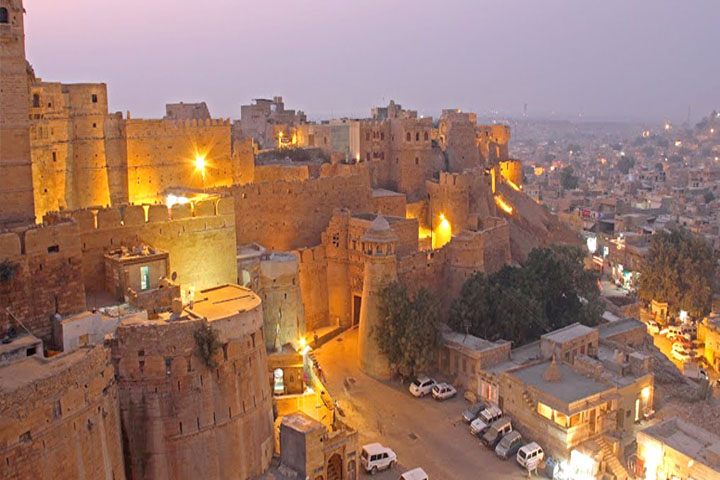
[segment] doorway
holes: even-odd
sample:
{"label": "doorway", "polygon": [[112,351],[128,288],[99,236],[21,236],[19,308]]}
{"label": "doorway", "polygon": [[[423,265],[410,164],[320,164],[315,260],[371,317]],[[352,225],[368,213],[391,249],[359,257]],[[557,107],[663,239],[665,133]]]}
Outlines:
{"label": "doorway", "polygon": [[327,480],[343,480],[343,461],[339,453],[335,453],[329,458],[327,466]]}
{"label": "doorway", "polygon": [[359,295],[353,295],[353,303],[352,318],[352,322],[353,326],[359,324],[360,318],[360,313],[362,301],[362,297]]}

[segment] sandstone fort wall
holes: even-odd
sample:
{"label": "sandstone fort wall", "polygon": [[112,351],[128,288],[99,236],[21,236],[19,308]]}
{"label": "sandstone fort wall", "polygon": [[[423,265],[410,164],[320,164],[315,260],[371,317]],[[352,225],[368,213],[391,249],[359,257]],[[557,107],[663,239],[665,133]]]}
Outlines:
{"label": "sandstone fort wall", "polygon": [[[70,478],[102,479],[107,478],[121,480],[125,478],[123,458],[117,388],[108,349],[100,346],[91,349],[85,348],[50,359],[31,357],[0,368],[0,417],[3,423],[0,432],[0,477],[4,479],[33,479],[62,480]],[[9,379],[8,375],[21,377]]]}
{"label": "sandstone fort wall", "polygon": [[0,333],[4,333],[8,327],[13,326],[20,331],[24,330],[9,315],[7,309],[35,335],[49,341],[52,330],[52,316],[56,313],[67,315],[82,311],[86,308],[83,281],[83,260],[77,225],[73,222],[64,222],[58,225],[33,227],[23,230],[4,233],[0,233],[0,261],[8,261],[13,271],[9,280],[0,282]]}

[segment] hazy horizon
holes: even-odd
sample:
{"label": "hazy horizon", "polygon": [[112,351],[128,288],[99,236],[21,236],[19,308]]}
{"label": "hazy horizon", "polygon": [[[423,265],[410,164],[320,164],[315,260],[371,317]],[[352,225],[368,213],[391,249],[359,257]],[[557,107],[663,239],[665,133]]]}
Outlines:
{"label": "hazy horizon", "polygon": [[95,0],[25,0],[27,55],[37,75],[47,81],[108,83],[110,111],[131,111],[135,117],[162,117],[165,103],[206,101],[214,117],[240,117],[240,106],[254,98],[283,95],[287,108],[303,109],[311,118],[368,114],[371,107],[392,100],[435,117],[442,108],[460,108],[484,115],[520,116],[526,103],[530,117],[641,121],[686,120],[689,106],[694,122],[720,104],[720,65],[713,47],[720,44],[720,2],[709,0],[682,2],[667,0],[613,0],[591,3],[562,0],[510,0],[503,2],[452,0],[444,2],[397,0],[300,0],[290,1],[209,0],[203,3],[180,0],[127,0],[121,3]]}

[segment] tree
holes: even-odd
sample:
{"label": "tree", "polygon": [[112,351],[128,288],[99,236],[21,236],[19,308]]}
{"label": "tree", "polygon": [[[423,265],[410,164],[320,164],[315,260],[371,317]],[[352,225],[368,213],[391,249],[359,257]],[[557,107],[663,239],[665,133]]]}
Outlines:
{"label": "tree", "polygon": [[197,350],[197,354],[203,361],[208,368],[217,368],[218,365],[214,357],[221,347],[222,346],[219,340],[219,333],[206,322],[202,322],[198,329],[194,333],[194,338],[196,342]]}
{"label": "tree", "polygon": [[617,163],[617,167],[619,171],[625,175],[627,175],[632,167],[635,165],[635,159],[630,156],[621,156]]}
{"label": "tree", "polygon": [[638,294],[641,299],[649,303],[653,299],[667,302],[671,313],[675,314],[680,310],[686,310],[693,318],[701,318],[710,312],[712,305],[712,297],[714,290],[715,274],[718,255],[704,238],[695,235],[684,229],[676,229],[668,232],[662,231],[652,235],[649,249],[640,268],[640,274]]}
{"label": "tree", "polygon": [[705,203],[709,203],[713,201],[716,198],[713,192],[708,190],[703,194],[703,198],[705,202]]}
{"label": "tree", "polygon": [[578,177],[574,175],[574,170],[572,166],[569,166],[562,169],[560,175],[561,186],[567,190],[571,190],[577,188],[578,184]]}
{"label": "tree", "polygon": [[452,304],[449,321],[450,327],[458,331],[475,335],[490,340],[506,339],[520,345],[533,341],[545,333],[578,321],[587,325],[596,325],[603,310],[595,274],[583,268],[583,252],[579,248],[566,246],[553,247],[533,250],[522,267],[506,266],[489,277],[481,273],[476,273],[465,282],[457,299]]}
{"label": "tree", "polygon": [[373,333],[379,345],[380,351],[387,356],[391,364],[402,374],[406,376],[416,375],[431,368],[435,361],[437,352],[442,343],[438,320],[439,314],[438,304],[429,291],[421,289],[411,298],[405,286],[394,281],[382,290],[380,308],[381,318],[377,329]]}

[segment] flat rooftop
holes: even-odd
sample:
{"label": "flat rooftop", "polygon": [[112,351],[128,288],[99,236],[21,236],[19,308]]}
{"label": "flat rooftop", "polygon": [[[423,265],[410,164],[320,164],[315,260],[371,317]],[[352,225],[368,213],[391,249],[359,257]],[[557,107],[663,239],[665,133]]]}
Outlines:
{"label": "flat rooftop", "polygon": [[489,350],[496,348],[502,344],[489,341],[472,335],[451,331],[444,331],[442,334],[446,343],[453,343],[469,349],[474,350],[479,352]]}
{"label": "flat rooftop", "polygon": [[524,383],[533,387],[548,396],[553,397],[566,404],[570,404],[596,394],[611,390],[612,386],[576,372],[569,365],[558,361],[557,366],[560,373],[560,380],[552,382],[545,380],[543,375],[552,362],[548,361],[519,369],[509,373]]}
{"label": "flat rooftop", "polygon": [[541,336],[541,340],[549,340],[558,343],[564,343],[573,339],[585,336],[593,332],[596,329],[577,323],[575,323]]}
{"label": "flat rooftop", "polygon": [[399,192],[393,191],[386,189],[379,188],[377,189],[373,189],[372,193],[372,197],[376,198],[383,197],[405,197],[405,194]]}
{"label": "flat rooftop", "polygon": [[642,430],[643,433],[661,442],[675,450],[687,456],[712,468],[720,473],[720,437],[695,425],[674,417]]}
{"label": "flat rooftop", "polygon": [[289,415],[283,416],[281,424],[299,432],[310,432],[319,429],[325,430],[325,428],[322,423],[310,417],[306,414],[301,412],[297,412]]}
{"label": "flat rooftop", "polygon": [[647,327],[641,321],[631,318],[625,318],[627,319],[622,319],[606,324],[600,325],[598,329],[601,338],[605,339],[620,334],[639,329],[645,332]]}
{"label": "flat rooftop", "polygon": [[259,306],[261,302],[261,298],[251,290],[247,288],[232,284],[228,284],[197,292],[192,307],[186,306],[185,311],[189,314],[195,317],[205,318],[209,321],[219,320],[227,318],[241,312],[249,311]]}
{"label": "flat rooftop", "polygon": [[35,355],[0,366],[0,392],[12,392],[39,380],[52,377],[69,368],[81,360],[92,351],[92,348],[80,348],[69,353],[61,354],[51,358],[45,358]]}

